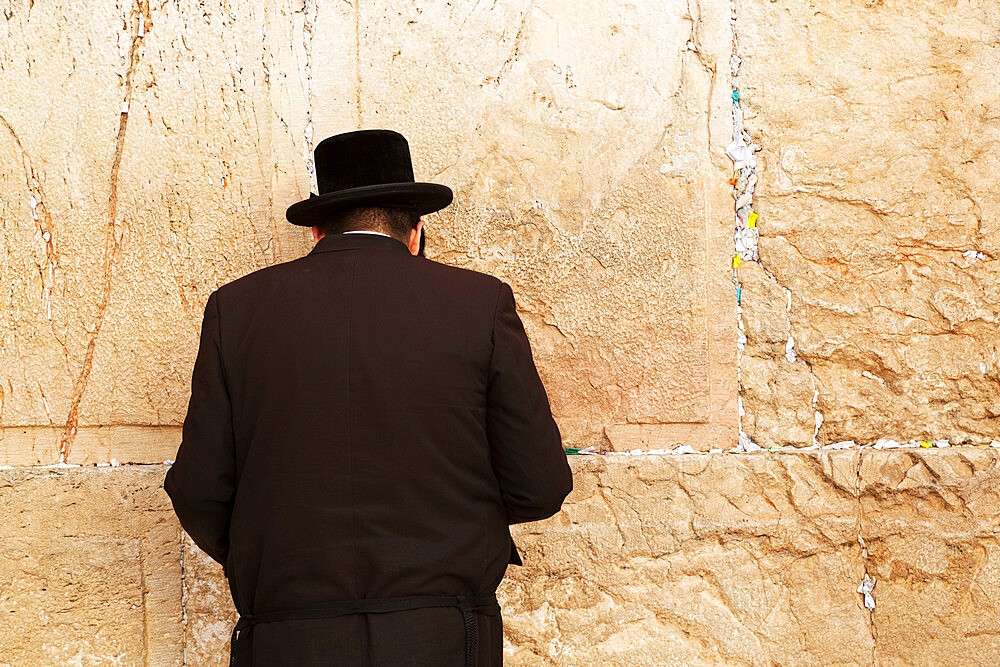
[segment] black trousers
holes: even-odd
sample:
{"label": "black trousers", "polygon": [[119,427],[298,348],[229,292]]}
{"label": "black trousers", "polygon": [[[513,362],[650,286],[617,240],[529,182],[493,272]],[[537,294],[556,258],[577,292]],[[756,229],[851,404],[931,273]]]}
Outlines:
{"label": "black trousers", "polygon": [[465,634],[465,667],[476,667],[479,653],[479,626],[477,616],[480,611],[499,613],[499,606],[494,594],[475,596],[412,596],[389,598],[338,601],[315,607],[274,610],[240,617],[232,632],[230,648],[230,667],[237,667],[238,641],[243,631],[255,625],[285,621],[325,619],[364,613],[373,614],[439,607],[456,607],[462,612]]}

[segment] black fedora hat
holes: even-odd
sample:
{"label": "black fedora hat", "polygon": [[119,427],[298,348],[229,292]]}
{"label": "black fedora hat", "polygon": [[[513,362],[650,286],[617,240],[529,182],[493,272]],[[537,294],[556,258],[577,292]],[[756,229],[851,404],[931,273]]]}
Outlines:
{"label": "black fedora hat", "polygon": [[412,207],[421,216],[448,206],[453,198],[452,189],[442,184],[414,181],[408,142],[403,135],[395,131],[382,129],[370,129],[347,132],[325,138],[315,147],[314,156],[319,195],[311,193],[309,198],[295,203],[286,210],[286,218],[293,224],[307,226],[321,224],[327,214],[333,211],[359,205],[374,205]]}

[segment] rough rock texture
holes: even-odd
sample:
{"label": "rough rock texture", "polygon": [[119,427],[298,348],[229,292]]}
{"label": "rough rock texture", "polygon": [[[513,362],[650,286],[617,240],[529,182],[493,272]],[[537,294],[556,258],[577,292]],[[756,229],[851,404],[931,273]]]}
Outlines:
{"label": "rough rock texture", "polygon": [[851,496],[849,455],[837,452],[805,456],[714,455],[585,460],[577,468],[574,493],[564,511],[552,520],[523,528],[517,535],[526,567],[512,568],[503,588],[507,654],[513,664],[688,664],[805,664],[822,656],[827,664],[852,664],[870,654],[872,641],[854,590],[863,573],[857,547],[856,502]]}
{"label": "rough rock texture", "polygon": [[223,667],[229,665],[229,644],[234,626],[239,616],[235,609],[228,584],[218,563],[197,547],[186,533],[184,533],[182,558],[184,579],[184,595],[186,664]]}
{"label": "rough rock texture", "polygon": [[[162,462],[175,456],[181,441],[181,426],[145,426],[84,426],[78,428],[68,458],[72,464],[89,465],[99,463],[142,462]],[[47,426],[0,427],[0,466],[39,466],[51,464],[58,455],[59,429]]]}
{"label": "rough rock texture", "polygon": [[[298,74],[304,60],[303,15],[291,7],[170,3],[95,1],[16,2],[7,6],[0,30],[0,214],[0,298],[5,316],[0,320],[0,449],[11,464],[53,463],[62,448],[73,463],[108,459],[82,429],[108,425],[145,426],[148,451],[132,450],[127,460],[162,461],[166,450],[176,451],[176,428],[183,418],[204,303],[214,287],[264,265],[301,255],[307,248],[305,232],[282,221],[285,206],[309,191],[303,123],[309,100]],[[46,446],[25,451],[19,427],[33,427]],[[329,62],[331,91],[344,81],[334,61]],[[343,53],[344,67],[354,59]]]}
{"label": "rough rock texture", "polygon": [[[6,315],[0,321],[0,464],[109,461],[160,462],[176,451],[205,299],[216,286],[263,266],[303,255],[309,248],[307,232],[284,221],[284,209],[310,190],[311,146],[327,135],[360,128],[392,127],[409,137],[417,179],[444,182],[455,190],[454,205],[428,218],[429,257],[497,274],[512,285],[567,444],[631,448],[639,438],[665,444],[729,445],[736,434],[735,306],[725,265],[729,242],[726,144],[729,122],[724,75],[732,38],[725,2],[626,5],[610,2],[485,3],[460,7],[454,3],[195,3],[25,1],[8,4],[0,30],[0,242],[0,307]],[[110,426],[143,432],[127,439],[101,430]]]}
{"label": "rough rock texture", "polygon": [[[747,343],[739,362],[744,430],[762,446],[915,438],[981,442],[1000,437],[1000,192],[999,9],[996,3],[776,2],[737,0],[735,32],[728,1],[325,2],[281,0],[152,4],[145,0],[10,0],[0,21],[0,459],[2,467],[113,461],[159,463],[176,453],[205,299],[220,284],[309,250],[308,232],[285,223],[283,210],[313,188],[311,149],[324,136],[360,128],[392,127],[410,137],[416,179],[447,183],[456,193],[452,206],[428,218],[428,256],[510,281],[566,444],[613,449],[732,446],[737,434],[736,310],[730,275],[734,205],[727,189],[731,47],[744,58],[739,87],[748,130],[759,145],[760,260],[738,267]],[[502,587],[508,662],[520,665],[1000,664],[1000,451],[953,447],[945,450],[819,451],[782,454],[574,457],[575,490],[559,516],[514,530],[526,566],[512,569]],[[0,471],[0,666],[64,664],[225,665],[234,613],[220,567],[182,537],[162,488],[164,465]],[[865,574],[875,578],[873,612],[856,591]]]}
{"label": "rough rock texture", "polygon": [[161,487],[165,466],[142,467],[21,470],[0,470],[0,665],[182,665],[184,655],[184,631],[181,600],[181,531]]}
{"label": "rough rock texture", "polygon": [[568,444],[631,448],[648,439],[665,447],[687,441],[698,447],[731,445],[735,440],[735,306],[727,262],[731,244],[728,162],[723,153],[730,131],[726,78],[732,36],[727,2],[665,3],[573,2],[543,0],[525,3],[399,3],[396,12],[361,2],[359,35],[361,124],[399,127],[409,138],[424,175],[447,183],[455,190],[456,202],[429,226],[433,258],[495,274],[512,284],[550,399]]}
{"label": "rough rock texture", "polygon": [[864,456],[861,467],[862,533],[870,554],[867,571],[876,578],[875,595],[877,602],[873,617],[879,664],[1000,664],[1000,520],[1000,450],[960,448],[939,453],[920,454],[911,450]]}
{"label": "rough rock texture", "polygon": [[[526,566],[511,568],[499,592],[505,619],[505,653],[510,664],[590,665],[739,664],[993,664],[1000,660],[1000,608],[993,593],[1000,585],[1000,554],[995,527],[1000,523],[1000,450],[958,447],[943,450],[837,451],[778,454],[572,457],[576,485],[562,512],[548,521],[517,526],[514,533]],[[220,567],[181,535],[161,487],[165,465],[0,471],[0,665],[95,664],[114,660],[126,664],[176,664],[225,665],[235,612]],[[856,590],[865,573],[876,578],[874,613],[865,609]],[[869,552],[863,557],[859,535]]]}
{"label": "rough rock texture", "polygon": [[[1000,658],[1000,609],[993,593],[1000,584],[1000,552],[995,531],[1000,517],[1000,451],[965,447],[945,450],[833,451],[782,454],[574,457],[575,487],[561,513],[549,520],[515,527],[514,534],[526,566],[510,568],[498,594],[504,611],[506,660],[517,665],[995,664]],[[225,664],[232,603],[220,568],[195,549],[184,550],[189,655],[203,656],[207,664]],[[874,614],[866,610],[857,589],[865,573],[876,578]],[[187,565],[199,562],[197,579]],[[863,558],[859,535],[870,552]]]}
{"label": "rough rock texture", "polygon": [[[760,446],[811,444],[816,408],[824,417],[817,441],[950,438],[954,442],[985,442],[1000,435],[1000,218],[995,214],[1000,206],[1000,98],[996,95],[1000,65],[1000,6],[995,3],[818,1],[790,3],[737,0],[737,50],[743,61],[739,85],[747,130],[760,146],[755,208],[760,212],[760,263],[748,262],[739,269],[748,342],[740,364],[745,430]],[[784,356],[790,334],[799,359],[791,363]],[[981,252],[982,259],[965,257],[967,251]]]}

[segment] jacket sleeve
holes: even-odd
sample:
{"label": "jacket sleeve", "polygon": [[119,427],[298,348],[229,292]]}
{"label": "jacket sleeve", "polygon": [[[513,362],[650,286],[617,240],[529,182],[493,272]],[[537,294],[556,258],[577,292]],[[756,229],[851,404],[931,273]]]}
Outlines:
{"label": "jacket sleeve", "polygon": [[515,307],[515,300],[509,284],[501,282],[493,323],[493,349],[488,373],[486,422],[492,466],[498,480],[509,524],[545,519],[558,512],[564,499],[572,489],[572,475],[563,446],[559,429],[552,416],[546,392],[535,367],[529,341]]}
{"label": "jacket sleeve", "polygon": [[235,488],[235,452],[230,401],[225,379],[221,354],[219,314],[216,292],[212,292],[206,304],[199,348],[192,375],[190,400],[182,429],[182,441],[173,464],[166,474],[164,486],[181,525],[197,545],[211,557],[225,566],[229,547],[228,531]]}

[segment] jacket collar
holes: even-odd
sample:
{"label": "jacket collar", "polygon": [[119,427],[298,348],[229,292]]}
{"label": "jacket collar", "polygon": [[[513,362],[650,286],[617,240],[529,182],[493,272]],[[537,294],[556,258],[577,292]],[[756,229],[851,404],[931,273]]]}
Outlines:
{"label": "jacket collar", "polygon": [[373,234],[354,234],[336,233],[325,236],[318,241],[308,254],[312,255],[318,253],[352,249],[386,249],[394,252],[399,251],[409,254],[409,249],[403,242],[391,237]]}

